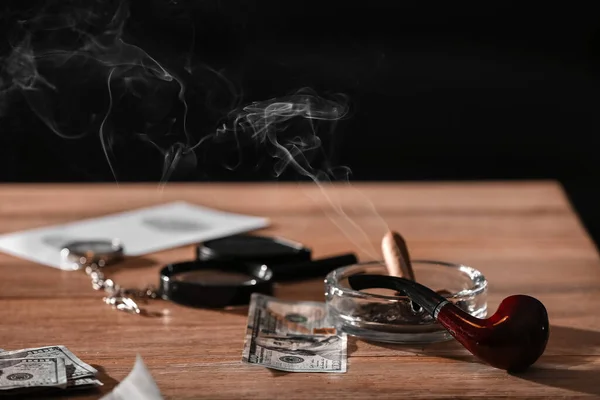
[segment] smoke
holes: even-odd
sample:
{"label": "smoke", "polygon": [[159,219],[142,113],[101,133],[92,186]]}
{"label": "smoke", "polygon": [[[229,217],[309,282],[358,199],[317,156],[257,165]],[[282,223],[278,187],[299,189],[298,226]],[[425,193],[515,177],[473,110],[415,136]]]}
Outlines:
{"label": "smoke", "polygon": [[[154,57],[140,47],[136,38],[127,35],[127,23],[130,17],[129,1],[91,0],[54,1],[4,16],[12,25],[8,51],[0,60],[0,118],[4,117],[17,97],[24,98],[30,109],[55,135],[68,140],[97,138],[108,167],[117,183],[128,173],[124,166],[143,151],[150,151],[162,160],[159,189],[163,187],[175,173],[189,173],[204,168],[197,154],[202,150],[209,152],[223,144],[231,144],[236,155],[233,160],[221,160],[222,167],[232,171],[243,169],[245,151],[251,146],[266,152],[268,160],[274,162],[271,171],[276,178],[290,172],[313,181],[321,187],[331,182],[349,182],[350,168],[331,165],[323,142],[333,139],[337,122],[349,117],[349,102],[346,96],[338,93],[326,98],[309,88],[303,88],[285,96],[244,104],[242,93],[223,74],[200,61],[194,51],[194,26],[190,25],[191,51],[180,57]],[[335,223],[350,237],[360,236],[367,239],[361,228],[346,215],[339,199],[333,199],[323,190],[336,215],[342,218]]]}
{"label": "smoke", "polygon": [[[320,194],[325,197],[330,208],[324,210],[332,221],[354,244],[373,259],[379,259],[379,252],[373,248],[368,236],[362,227],[345,212],[344,202],[336,192],[327,190],[328,183],[346,184],[351,191],[360,208],[365,208],[368,214],[375,218],[383,233],[389,229],[386,222],[381,218],[370,200],[349,184],[351,171],[348,167],[329,165],[327,156],[322,157],[323,162],[320,168],[315,167],[318,152],[323,150],[321,137],[333,136],[337,122],[350,116],[347,97],[342,94],[337,94],[328,99],[319,96],[309,88],[303,88],[292,95],[262,102],[255,102],[231,113],[234,117],[231,125],[224,124],[217,132],[217,136],[234,137],[238,140],[238,149],[242,147],[239,143],[239,138],[243,138],[268,149],[271,157],[276,160],[273,170],[277,178],[285,171],[291,169],[296,173],[311,180],[321,189]],[[328,128],[326,134],[319,129],[324,122]],[[236,169],[242,160],[229,168]]]}
{"label": "smoke", "polygon": [[[309,88],[302,88],[292,95],[261,102],[254,102],[230,113],[230,118],[216,133],[216,139],[233,135],[236,140],[238,150],[242,147],[240,140],[244,142],[251,142],[267,149],[270,156],[277,160],[273,168],[275,177],[279,177],[286,169],[291,167],[299,174],[318,182],[329,177],[335,172],[332,168],[327,166],[325,170],[316,170],[308,158],[312,153],[323,149],[321,136],[333,136],[335,129],[335,123],[348,115],[347,99],[344,95],[338,94],[329,99],[317,96],[315,92]],[[323,121],[329,124],[326,134],[318,128]],[[231,169],[236,169],[241,161],[237,164],[228,166]],[[348,170],[342,167],[343,172]]]}
{"label": "smoke", "polygon": [[[130,148],[132,143],[157,151],[163,157],[162,182],[166,182],[183,160],[188,169],[196,167],[196,160],[190,152],[204,136],[211,136],[211,123],[233,107],[237,98],[231,91],[230,84],[220,73],[201,63],[191,64],[191,55],[181,61],[167,67],[141,48],[126,41],[125,27],[130,15],[128,1],[48,1],[42,6],[12,14],[11,22],[13,26],[9,53],[0,60],[0,117],[5,116],[12,101],[18,96],[22,96],[36,116],[54,133],[64,139],[82,139],[95,134],[116,182],[120,181],[117,152],[129,158],[137,153]],[[228,103],[218,104],[213,97],[218,91],[230,99]]]}

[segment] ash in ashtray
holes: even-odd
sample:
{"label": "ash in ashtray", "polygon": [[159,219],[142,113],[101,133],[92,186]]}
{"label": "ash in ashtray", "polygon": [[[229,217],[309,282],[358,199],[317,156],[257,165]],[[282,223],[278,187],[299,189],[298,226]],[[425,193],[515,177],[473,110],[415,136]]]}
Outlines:
{"label": "ash in ashtray", "polygon": [[432,317],[416,304],[411,302],[400,302],[396,303],[374,303],[362,304],[353,315],[366,322],[370,322],[390,324],[425,323],[431,323]]}
{"label": "ash in ashtray", "polygon": [[[428,324],[433,322],[433,317],[424,310],[416,303],[409,301],[402,301],[395,303],[373,303],[361,304],[354,313],[354,317],[360,318],[363,322],[372,322],[376,323],[406,325],[407,324]],[[453,304],[466,311],[466,303],[463,301],[459,301]]]}

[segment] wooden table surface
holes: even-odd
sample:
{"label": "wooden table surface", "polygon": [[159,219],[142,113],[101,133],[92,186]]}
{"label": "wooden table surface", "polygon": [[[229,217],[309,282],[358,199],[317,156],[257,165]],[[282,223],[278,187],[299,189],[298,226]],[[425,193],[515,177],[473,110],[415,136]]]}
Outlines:
{"label": "wooden table surface", "polygon": [[[304,243],[313,249],[315,258],[354,250],[362,261],[378,258],[380,241],[388,226],[404,234],[414,258],[460,262],[480,269],[489,281],[488,303],[490,315],[504,297],[518,292],[535,296],[547,306],[552,330],[546,352],[530,371],[514,376],[482,364],[454,341],[428,346],[407,346],[369,343],[350,337],[348,347],[348,369],[346,374],[325,374],[283,373],[241,363],[247,311],[233,312],[191,309],[164,301],[153,302],[153,309],[166,311],[163,317],[141,317],[115,311],[104,304],[84,273],[61,271],[0,253],[0,348],[11,349],[61,344],[98,369],[105,386],[99,391],[71,394],[64,398],[97,398],[109,391],[131,371],[137,354],[141,355],[166,399],[277,398],[425,398],[500,397],[519,398],[600,397],[600,263],[596,250],[558,184],[551,182],[527,182],[523,183],[365,184],[319,187],[306,184],[169,184],[161,192],[154,184],[114,185],[0,185],[0,229],[2,233],[87,218],[177,200],[182,200],[219,209],[271,218],[271,226],[260,233],[275,234]],[[163,264],[193,257],[193,245],[133,259],[106,272],[123,285],[138,286],[157,282],[157,273]],[[276,295],[288,299],[324,301],[323,281],[278,285]]]}

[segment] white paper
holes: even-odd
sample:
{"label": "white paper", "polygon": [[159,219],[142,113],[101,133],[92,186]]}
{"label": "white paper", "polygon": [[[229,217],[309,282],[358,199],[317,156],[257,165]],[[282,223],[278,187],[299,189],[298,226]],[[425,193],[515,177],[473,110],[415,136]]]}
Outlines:
{"label": "white paper", "polygon": [[65,268],[59,251],[67,242],[78,240],[120,240],[123,245],[126,256],[139,256],[154,252],[255,230],[268,226],[269,222],[266,218],[223,212],[183,202],[175,202],[167,204],[59,225],[0,235],[0,251],[55,268]]}
{"label": "white paper", "polygon": [[138,355],[134,366],[130,374],[109,393],[100,400],[163,400],[163,398],[158,387],[144,363],[140,355]]}

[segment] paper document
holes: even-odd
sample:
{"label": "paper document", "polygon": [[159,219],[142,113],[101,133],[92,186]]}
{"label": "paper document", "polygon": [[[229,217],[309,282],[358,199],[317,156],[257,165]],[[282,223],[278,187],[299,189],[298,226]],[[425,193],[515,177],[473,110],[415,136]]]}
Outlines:
{"label": "paper document", "polygon": [[113,389],[113,391],[100,399],[102,400],[164,400],[157,385],[142,359],[140,355],[137,355],[135,364],[133,369],[127,377]]}
{"label": "paper document", "polygon": [[269,223],[266,218],[224,212],[183,202],[174,202],[166,204],[90,219],[82,220],[66,224],[40,228],[0,235],[0,251],[56,268],[61,268],[62,262],[60,251],[66,243],[78,240],[106,240],[119,239],[124,247],[126,256],[138,256],[158,251],[246,232],[266,227]]}

